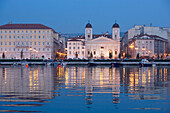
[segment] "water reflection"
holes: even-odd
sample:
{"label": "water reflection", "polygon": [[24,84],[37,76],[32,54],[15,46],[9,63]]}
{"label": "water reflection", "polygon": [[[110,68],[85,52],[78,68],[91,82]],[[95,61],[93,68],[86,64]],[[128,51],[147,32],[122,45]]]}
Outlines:
{"label": "water reflection", "polygon": [[[85,97],[79,101],[84,101],[88,108],[94,109],[96,108],[92,108],[93,103],[95,103],[93,98],[104,101],[108,99],[112,103],[106,102],[101,104],[106,105],[106,104],[110,105],[113,104],[117,106],[114,108],[110,107],[110,109],[118,109],[125,100],[169,100],[170,84],[170,67],[141,67],[143,68],[135,67],[129,67],[111,68],[106,66],[90,67],[73,66],[65,67],[57,67],[33,66],[28,68],[20,67],[0,67],[0,108],[0,112],[44,112],[43,107],[50,105],[55,107],[56,103],[51,105],[51,103],[55,102],[61,99],[60,104],[70,101],[65,97],[69,98],[75,97],[79,99],[79,97]],[[141,109],[145,110],[148,109],[152,109],[161,110],[161,108],[146,108],[130,107],[133,109]],[[27,109],[30,105],[31,109]],[[168,104],[170,102],[165,102]],[[167,107],[163,109],[168,109]],[[47,111],[50,112],[50,110]]]}

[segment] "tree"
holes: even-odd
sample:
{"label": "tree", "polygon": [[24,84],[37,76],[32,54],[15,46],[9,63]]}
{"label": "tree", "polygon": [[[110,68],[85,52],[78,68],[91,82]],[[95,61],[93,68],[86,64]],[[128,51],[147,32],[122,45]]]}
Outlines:
{"label": "tree", "polygon": [[139,59],[139,53],[137,53],[136,59]]}
{"label": "tree", "polygon": [[76,51],[75,56],[77,59],[78,57],[78,53]]}
{"label": "tree", "polygon": [[23,57],[23,49],[21,52],[21,60]]}
{"label": "tree", "polygon": [[120,60],[121,56],[121,54],[120,52],[118,57],[119,57]]}
{"label": "tree", "polygon": [[93,58],[93,55],[91,51],[90,58]]}
{"label": "tree", "polygon": [[112,56],[112,52],[109,52],[109,57],[110,59],[114,56]]}
{"label": "tree", "polygon": [[5,53],[3,52],[2,57],[4,60],[5,56]]}
{"label": "tree", "polygon": [[58,60],[59,56],[58,52],[57,51],[55,58],[56,57]]}

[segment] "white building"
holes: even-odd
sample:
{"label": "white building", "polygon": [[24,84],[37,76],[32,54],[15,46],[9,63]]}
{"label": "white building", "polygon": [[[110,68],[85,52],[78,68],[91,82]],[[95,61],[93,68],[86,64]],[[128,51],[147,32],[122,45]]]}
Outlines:
{"label": "white building", "polygon": [[104,59],[113,58],[117,58],[119,56],[120,50],[120,29],[118,24],[116,23],[113,25],[112,30],[112,36],[108,34],[94,35],[92,33],[92,26],[89,22],[86,26],[85,31],[85,38],[86,54],[86,58],[93,58],[97,59],[102,58],[100,59],[106,58]]}
{"label": "white building", "polygon": [[[123,56],[128,56],[129,53],[131,57],[132,56],[134,56],[130,54],[129,51],[131,49],[130,46],[131,42],[130,41],[134,39],[136,36],[143,35],[148,35],[152,37],[155,36],[153,37],[157,37],[153,39],[160,38],[158,39],[164,41],[164,43],[167,43],[167,39],[169,44],[170,44],[170,35],[168,34],[170,30],[170,28],[156,27],[151,26],[153,25],[148,26],[142,25],[135,25],[135,26],[127,31],[124,35],[124,36],[121,41],[121,52]],[[167,54],[168,52],[167,50],[166,52],[167,47],[169,49],[169,54],[170,52],[170,46],[162,46],[164,52],[161,53],[163,54]],[[142,56],[142,53],[141,54]]]}
{"label": "white building", "polygon": [[[105,59],[112,58],[116,58],[119,56],[120,50],[120,29],[118,24],[116,23],[113,25],[112,30],[112,35],[106,34],[93,34],[92,24],[88,23],[85,28],[85,36],[83,37],[78,37],[73,39],[73,38],[68,40],[67,43],[67,59],[72,58],[76,58],[76,56],[81,59],[84,58],[102,59],[105,58]],[[82,49],[83,48],[85,49]],[[76,55],[77,54],[79,55]]]}
{"label": "white building", "polygon": [[51,28],[41,24],[6,24],[1,26],[0,27],[0,58],[2,58],[4,53],[6,59],[51,59],[55,59],[56,53],[59,49],[59,47],[61,52],[62,46],[63,45],[59,40],[59,35]]}
{"label": "white building", "polygon": [[72,59],[77,58],[84,59],[85,57],[85,50],[84,39],[82,38],[73,38],[75,39],[70,38],[69,40],[68,38],[67,45],[67,59],[71,58]]}

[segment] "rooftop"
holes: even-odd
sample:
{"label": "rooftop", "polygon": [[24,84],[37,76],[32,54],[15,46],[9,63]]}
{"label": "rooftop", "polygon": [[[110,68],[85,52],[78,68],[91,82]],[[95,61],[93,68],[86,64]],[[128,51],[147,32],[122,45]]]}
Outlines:
{"label": "rooftop", "polygon": [[42,24],[6,24],[1,26],[0,25],[0,29],[53,29]]}

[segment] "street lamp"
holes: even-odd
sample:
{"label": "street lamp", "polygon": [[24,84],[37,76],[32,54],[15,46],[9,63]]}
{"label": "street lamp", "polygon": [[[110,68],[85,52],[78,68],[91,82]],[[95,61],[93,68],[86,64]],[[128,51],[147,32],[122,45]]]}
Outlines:
{"label": "street lamp", "polygon": [[31,58],[31,54],[32,48],[31,47],[29,48],[30,52],[30,60]]}

